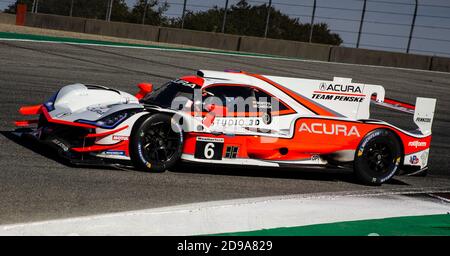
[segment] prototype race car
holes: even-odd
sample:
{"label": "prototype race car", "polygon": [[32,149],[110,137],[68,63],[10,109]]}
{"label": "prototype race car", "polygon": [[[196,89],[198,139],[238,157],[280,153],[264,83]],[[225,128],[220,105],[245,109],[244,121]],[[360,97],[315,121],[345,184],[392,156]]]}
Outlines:
{"label": "prototype race car", "polygon": [[[169,169],[180,161],[196,163],[274,167],[352,167],[357,177],[365,184],[380,184],[388,180],[401,169],[416,174],[427,170],[432,125],[436,100],[428,98],[417,98],[415,106],[385,98],[384,87],[377,85],[354,83],[351,79],[335,77],[330,81],[260,75],[231,70],[223,72],[200,70],[197,74],[170,81],[154,90],[152,85],[147,83],[138,84],[139,92],[134,95],[99,85],[74,84],[63,87],[42,105],[20,107],[21,115],[39,115],[39,119],[16,121],[17,131],[20,135],[34,138],[57,149],[58,153],[76,165],[131,165],[141,170],[157,172]],[[384,121],[369,119],[370,102],[392,109],[412,114],[418,130],[406,131]]]}

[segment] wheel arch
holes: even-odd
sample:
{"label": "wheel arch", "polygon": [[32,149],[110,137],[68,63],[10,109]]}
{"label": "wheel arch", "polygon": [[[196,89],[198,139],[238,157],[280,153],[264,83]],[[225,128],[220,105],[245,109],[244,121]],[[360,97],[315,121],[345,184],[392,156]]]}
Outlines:
{"label": "wheel arch", "polygon": [[358,152],[357,151],[365,137],[369,134],[376,130],[382,129],[391,132],[397,140],[398,141],[401,148],[401,154],[400,167],[404,166],[403,165],[404,158],[405,154],[405,149],[403,141],[398,133],[399,133],[399,131],[389,126],[384,126],[380,127],[376,127],[373,129],[372,129],[362,136],[358,143],[355,153],[355,157]]}
{"label": "wheel arch", "polygon": [[358,141],[358,146],[359,146],[362,140],[370,133],[376,130],[381,129],[387,130],[393,133],[396,138],[400,144],[401,146],[401,151],[403,156],[405,153],[404,149],[404,145],[403,141],[398,133],[400,132],[398,130],[393,128],[394,127],[387,126],[383,126],[381,127],[376,127],[370,130],[362,136],[359,142]]}
{"label": "wheel arch", "polygon": [[[398,174],[402,166],[402,162],[404,157],[404,148],[402,140],[396,130],[381,126],[367,132],[360,141],[355,152],[355,158],[353,164],[354,173],[359,180],[366,184],[373,185],[380,185],[390,179],[395,175]],[[385,154],[388,161],[382,160]],[[389,148],[387,153],[385,153],[386,148]],[[383,144],[385,145],[383,150]]]}
{"label": "wheel arch", "polygon": [[[163,121],[168,123],[170,127],[173,114],[169,112],[163,111],[149,111],[146,113],[139,117],[133,125],[130,135],[130,141],[129,145],[130,157],[133,164],[136,168],[145,171],[163,172],[167,169],[172,167],[179,159],[181,157],[184,139],[183,133],[181,129],[178,131],[180,140],[178,148],[172,156],[161,162],[159,156],[160,156],[158,152],[157,155],[156,161],[148,158],[143,155],[140,145],[139,138],[140,131],[151,131],[147,128],[151,127],[142,128],[146,126],[150,123],[158,124]],[[167,157],[167,150],[162,150],[166,153],[165,157]],[[163,134],[162,139],[166,138]],[[156,123],[152,122],[156,120]],[[156,144],[159,145],[164,145],[162,144]]]}

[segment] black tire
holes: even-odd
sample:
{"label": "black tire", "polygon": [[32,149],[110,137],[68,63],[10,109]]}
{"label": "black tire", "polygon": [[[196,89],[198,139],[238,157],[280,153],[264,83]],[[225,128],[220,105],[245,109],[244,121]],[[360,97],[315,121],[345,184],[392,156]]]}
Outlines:
{"label": "black tire", "polygon": [[138,120],[133,127],[130,138],[129,148],[131,161],[136,168],[143,171],[154,172],[163,172],[169,169],[175,165],[181,157],[183,146],[183,134],[181,128],[173,122],[171,116],[164,114],[158,113],[153,115],[144,117]]}
{"label": "black tire", "polygon": [[356,177],[365,184],[372,185],[380,185],[390,179],[397,172],[402,160],[402,145],[394,133],[385,129],[377,129],[367,134],[361,141],[355,153],[354,170]]}

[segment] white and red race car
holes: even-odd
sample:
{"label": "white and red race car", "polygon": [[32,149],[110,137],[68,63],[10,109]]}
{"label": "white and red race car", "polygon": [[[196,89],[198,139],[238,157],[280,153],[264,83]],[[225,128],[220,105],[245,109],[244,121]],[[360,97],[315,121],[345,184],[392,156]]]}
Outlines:
{"label": "white and red race car", "polygon": [[[22,115],[39,115],[39,120],[16,121],[17,133],[23,136],[29,136],[56,148],[60,154],[75,164],[131,165],[139,169],[149,171],[162,171],[172,168],[179,160],[197,163],[274,167],[347,167],[352,166],[357,177],[366,184],[380,184],[388,180],[401,169],[413,173],[424,172],[427,168],[433,118],[436,100],[428,98],[417,98],[415,106],[386,98],[383,86],[355,83],[351,79],[336,77],[331,81],[261,75],[232,70],[223,72],[200,70],[197,74],[170,81],[154,90],[152,85],[147,83],[138,84],[140,91],[135,95],[97,85],[72,84],[62,88],[44,104],[19,108]],[[369,119],[371,102],[391,109],[413,114],[417,130],[406,131],[384,121]],[[34,124],[38,127],[25,129]]]}

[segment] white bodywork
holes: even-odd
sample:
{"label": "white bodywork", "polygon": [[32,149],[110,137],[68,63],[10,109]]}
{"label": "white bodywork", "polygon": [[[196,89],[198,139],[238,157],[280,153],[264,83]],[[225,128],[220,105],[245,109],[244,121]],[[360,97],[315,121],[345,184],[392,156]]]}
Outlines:
{"label": "white bodywork", "polygon": [[[323,93],[325,97],[326,93],[342,93],[342,95],[334,94],[327,94],[331,96],[339,96],[343,98],[344,94],[349,94],[348,90],[351,88],[361,92],[353,94],[364,95],[355,98],[359,98],[364,99],[360,102],[354,101],[340,101],[315,98],[312,100],[340,114],[345,117],[352,119],[366,119],[370,118],[369,106],[370,108],[371,95],[377,95],[377,101],[383,101],[384,99],[385,92],[383,87],[379,85],[375,85],[356,83],[352,82],[352,78],[346,78],[334,77],[333,81],[292,78],[281,77],[265,76],[269,79],[276,82],[281,85],[308,98],[312,99],[310,95]],[[341,90],[336,92],[327,90],[327,88],[333,88],[341,88]]]}
{"label": "white bodywork", "polygon": [[[340,114],[344,117],[352,119],[366,119],[370,118],[369,108],[370,104],[371,96],[375,94],[379,102],[384,101],[385,92],[384,88],[379,85],[364,84],[352,82],[352,78],[346,78],[334,77],[333,81],[327,80],[320,80],[296,78],[272,76],[263,76],[300,95],[316,102]],[[298,104],[298,103],[282,91],[259,79],[240,73],[235,73],[201,70],[205,79],[204,87],[207,88],[208,84],[223,83],[248,84],[263,89],[279,98],[295,109],[298,113],[307,114],[313,114],[312,112]],[[320,87],[324,84],[342,88],[343,90],[335,93],[350,93],[347,91],[351,86],[361,92],[353,94],[365,95],[363,102],[337,101],[333,101],[321,99],[311,99],[315,91],[329,92]]]}
{"label": "white bodywork", "polygon": [[129,93],[115,90],[106,90],[101,88],[93,89],[88,89],[88,87],[82,84],[71,84],[63,87],[57,94],[57,96],[54,102],[54,110],[49,112],[50,116],[55,119],[73,122],[79,119],[94,121],[117,111],[125,106],[125,108],[142,108],[137,98]]}

